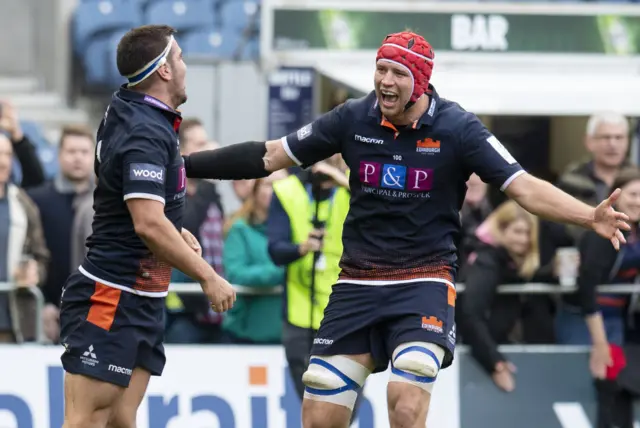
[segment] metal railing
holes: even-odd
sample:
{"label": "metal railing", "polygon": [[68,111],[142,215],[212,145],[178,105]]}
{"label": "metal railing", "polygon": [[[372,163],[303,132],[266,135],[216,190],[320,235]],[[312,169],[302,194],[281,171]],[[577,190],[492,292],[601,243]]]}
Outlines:
{"label": "metal railing", "polygon": [[[42,316],[44,305],[44,297],[39,287],[16,287],[14,283],[0,282],[0,293],[8,293],[12,321],[17,342],[21,342],[22,338],[19,326],[19,312],[17,298],[17,292],[29,292],[35,300],[36,306],[34,317],[37,342],[42,343],[46,341],[43,331]],[[555,295],[572,293],[577,290],[577,286],[562,286],[557,284],[539,283],[528,283],[526,284],[505,284],[498,287],[498,293],[503,294],[551,294]],[[253,287],[233,285],[238,295],[256,296],[273,295],[281,294],[284,290],[284,286],[264,287]],[[640,293],[640,284],[612,284],[599,286],[597,291],[618,294],[631,294]],[[178,293],[193,294],[203,293],[199,283],[172,283],[169,290]],[[465,284],[460,283],[456,285],[457,292],[463,293],[465,289]]]}
{"label": "metal railing", "polygon": [[44,306],[44,297],[38,286],[22,287],[17,287],[14,283],[4,282],[0,282],[0,293],[7,293],[9,300],[9,307],[13,331],[17,343],[23,342],[23,337],[20,325],[20,311],[18,303],[17,294],[23,292],[31,294],[35,301],[35,337],[37,342],[42,343],[46,340],[43,331],[42,314]]}
{"label": "metal railing", "polygon": [[[577,286],[562,286],[558,284],[540,283],[527,283],[525,284],[505,284],[498,287],[498,294],[566,294],[573,293],[577,290]],[[616,294],[629,294],[640,293],[640,284],[610,284],[599,286],[597,291]],[[267,288],[262,287],[258,288],[234,285],[237,294],[246,295],[269,295],[278,294],[283,291],[283,287],[279,286]],[[170,287],[170,291],[189,294],[196,294],[202,292],[201,286],[197,283],[173,283]],[[458,283],[455,290],[459,293],[465,292],[465,283]]]}

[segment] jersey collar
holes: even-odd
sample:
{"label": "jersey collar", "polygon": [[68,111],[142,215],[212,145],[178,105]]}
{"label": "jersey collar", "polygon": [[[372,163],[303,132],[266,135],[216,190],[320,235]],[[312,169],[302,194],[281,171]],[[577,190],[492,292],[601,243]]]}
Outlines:
{"label": "jersey collar", "polygon": [[[433,85],[429,85],[429,90],[428,94],[430,98],[430,102],[429,107],[421,117],[413,123],[411,127],[414,129],[419,129],[423,125],[432,125],[436,116],[440,102],[440,98]],[[376,118],[376,119],[380,125],[391,129],[398,133],[397,128],[382,114],[376,97],[374,95],[374,102],[369,112],[369,116]]]}
{"label": "jersey collar", "polygon": [[136,102],[148,105],[163,112],[164,116],[172,123],[174,130],[177,132],[182,121],[182,117],[180,112],[172,108],[161,101],[149,95],[139,92],[127,89],[126,84],[121,86],[116,95],[117,96],[125,100]]}

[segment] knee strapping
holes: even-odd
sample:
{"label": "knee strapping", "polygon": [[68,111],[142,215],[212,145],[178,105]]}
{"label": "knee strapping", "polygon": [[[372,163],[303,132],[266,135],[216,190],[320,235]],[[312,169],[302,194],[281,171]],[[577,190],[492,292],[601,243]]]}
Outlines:
{"label": "knee strapping", "polygon": [[344,356],[312,356],[307,370],[302,377],[303,382],[306,387],[304,397],[311,400],[328,402],[347,407],[352,411],[358,394],[370,372],[367,368],[356,362]]}
{"label": "knee strapping", "polygon": [[391,375],[390,381],[409,383],[419,387],[428,392],[432,391],[438,373],[444,358],[445,350],[438,345],[432,343],[420,342],[410,342],[398,346],[393,353]]}

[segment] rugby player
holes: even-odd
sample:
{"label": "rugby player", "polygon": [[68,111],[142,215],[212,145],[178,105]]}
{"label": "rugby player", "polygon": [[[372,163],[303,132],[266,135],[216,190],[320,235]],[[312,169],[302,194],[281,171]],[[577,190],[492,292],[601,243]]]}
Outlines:
{"label": "rugby player", "polygon": [[61,339],[66,349],[61,358],[65,372],[65,428],[135,428],[136,414],[151,375],[161,375],[165,364],[163,342],[164,324],[164,298],[168,292],[172,265],[199,282],[216,310],[225,311],[232,307],[236,295],[230,285],[216,273],[201,256],[201,250],[196,238],[182,228],[186,178],[177,135],[181,119],[176,109],[186,101],[185,82],[186,68],[172,28],[167,26],[145,26],[131,30],[121,39],[117,51],[118,71],[130,81],[115,93],[98,130],[94,169],[98,179],[94,197],[93,232],[87,241],[88,253],[78,271],[72,274],[65,285],[61,301]]}
{"label": "rugby player", "polygon": [[186,158],[187,176],[224,179],[258,178],[295,164],[306,167],[340,152],[350,169],[351,206],[343,230],[344,247],[340,270],[311,353],[310,363],[303,377],[306,388],[303,404],[303,424],[305,428],[347,428],[356,397],[368,375],[392,367],[388,387],[388,407],[391,428],[425,427],[430,397],[438,372],[451,365],[456,337],[454,320],[456,260],[456,246],[461,235],[459,213],[466,191],[466,182],[472,172],[496,186],[530,212],[554,221],[573,223],[591,229],[611,240],[616,249],[624,239],[620,230],[628,230],[627,217],[611,208],[619,193],[618,189],[596,209],[582,203],[551,185],[528,174],[474,114],[467,112],[454,102],[441,98],[430,82],[435,54],[426,39],[410,31],[387,35],[377,53],[374,81],[375,90],[361,99],[350,100],[306,126],[276,141],[240,143]]}

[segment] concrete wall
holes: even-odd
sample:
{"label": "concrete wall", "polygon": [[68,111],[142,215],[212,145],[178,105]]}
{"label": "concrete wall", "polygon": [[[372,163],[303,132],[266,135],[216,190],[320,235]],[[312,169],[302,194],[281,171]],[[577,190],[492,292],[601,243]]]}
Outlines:
{"label": "concrete wall", "polygon": [[0,0],[0,64],[0,75],[23,76],[37,77],[41,82],[43,88],[61,93],[66,93],[68,85],[70,61],[69,59],[70,47],[68,32],[71,14],[78,0]]}
{"label": "concrete wall", "polygon": [[0,0],[0,51],[0,74],[18,76],[29,74],[34,67],[35,57],[34,23],[32,18],[33,0]]}
{"label": "concrete wall", "polygon": [[[184,117],[197,117],[202,121],[209,136],[221,145],[225,145],[252,140],[264,140],[267,136],[267,112],[268,82],[254,63],[231,63],[209,64],[191,61],[187,58],[188,71],[186,83],[187,87],[188,101],[181,109]],[[240,206],[228,181],[218,185],[225,209],[230,214]]]}

